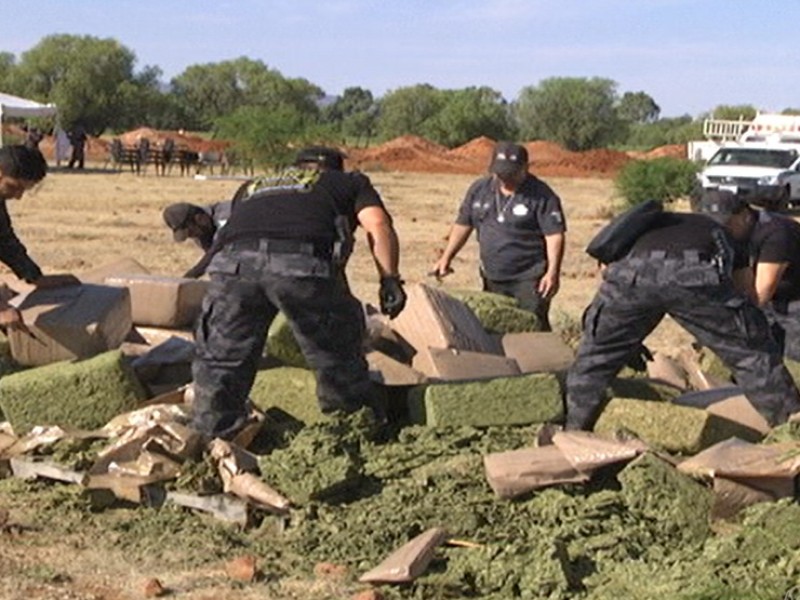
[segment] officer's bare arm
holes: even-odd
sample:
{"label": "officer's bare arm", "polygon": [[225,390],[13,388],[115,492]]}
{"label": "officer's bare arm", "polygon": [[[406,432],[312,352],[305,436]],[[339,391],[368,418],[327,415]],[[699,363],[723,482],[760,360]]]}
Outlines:
{"label": "officer's bare arm", "polygon": [[755,268],[755,290],[756,300],[759,306],[763,306],[772,300],[778,285],[784,273],[788,267],[788,262],[776,263],[757,262]]}
{"label": "officer's bare arm", "polygon": [[446,247],[438,261],[434,265],[433,272],[441,278],[451,272],[450,267],[450,263],[460,250],[464,246],[473,230],[471,226],[454,223],[450,230]]}
{"label": "officer's bare arm", "polygon": [[547,273],[557,277],[560,275],[564,252],[565,242],[565,234],[559,233],[544,236],[545,242],[548,266]]}
{"label": "officer's bare arm", "polygon": [[399,241],[390,216],[383,208],[376,206],[369,206],[359,211],[357,215],[358,222],[365,230],[369,247],[374,259],[381,278],[399,275]]}

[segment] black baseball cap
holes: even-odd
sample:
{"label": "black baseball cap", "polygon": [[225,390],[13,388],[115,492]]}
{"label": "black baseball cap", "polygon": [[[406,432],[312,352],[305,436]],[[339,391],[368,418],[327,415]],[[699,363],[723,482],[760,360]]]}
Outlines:
{"label": "black baseball cap", "polygon": [[189,203],[182,202],[169,205],[164,209],[162,214],[166,225],[172,229],[175,242],[185,241],[188,237],[188,225],[191,218],[199,212],[202,212],[202,208]]}
{"label": "black baseball cap", "polygon": [[720,223],[725,224],[731,216],[740,213],[748,207],[748,203],[736,193],[728,190],[712,189],[707,189],[702,192],[696,206],[696,211],[705,214]]}
{"label": "black baseball cap", "polygon": [[529,159],[527,150],[524,146],[511,142],[498,142],[493,151],[492,160],[489,169],[490,172],[501,177],[509,177],[514,175],[523,170],[527,170]]}
{"label": "black baseball cap", "polygon": [[299,151],[295,160],[295,165],[302,165],[306,163],[314,163],[324,168],[340,171],[344,171],[344,160],[347,156],[345,153],[335,148],[323,146],[309,146]]}

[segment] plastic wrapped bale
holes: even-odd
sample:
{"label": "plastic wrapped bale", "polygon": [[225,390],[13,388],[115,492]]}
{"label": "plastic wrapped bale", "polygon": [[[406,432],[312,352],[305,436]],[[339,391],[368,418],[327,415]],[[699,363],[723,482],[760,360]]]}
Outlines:
{"label": "plastic wrapped bale", "polygon": [[624,398],[614,398],[608,403],[595,424],[594,431],[601,434],[613,434],[618,431],[630,432],[652,447],[682,454],[694,454],[719,442],[734,436],[747,440],[752,438],[754,431],[742,425],[725,419],[701,409],[677,405],[666,402],[652,401]]}
{"label": "plastic wrapped bale", "polygon": [[37,425],[53,425],[70,426],[82,429],[94,429],[102,426],[114,416],[134,409],[140,401],[146,398],[145,392],[122,353],[114,350],[80,361],[67,361],[26,370],[3,377],[0,381],[0,407],[18,435],[25,433]]}
{"label": "plastic wrapped bale", "polygon": [[445,383],[423,386],[416,386],[410,390],[408,398],[411,422],[433,426],[473,426],[478,427],[542,423],[560,420],[563,416],[563,401],[560,383],[555,375],[542,373],[512,377],[506,377],[480,381],[455,383]]}
{"label": "plastic wrapped bale", "polygon": [[286,366],[308,369],[309,367],[295,338],[291,327],[287,319],[282,313],[278,313],[270,327],[268,332],[266,346],[266,355],[277,359]]}
{"label": "plastic wrapped bale", "polygon": [[456,290],[448,293],[463,303],[472,310],[485,329],[490,332],[502,334],[509,333],[518,333],[530,331],[542,331],[541,325],[536,315],[520,308],[515,298],[489,292],[478,291]]}
{"label": "plastic wrapped bale", "polygon": [[613,380],[609,386],[613,397],[619,397],[646,400],[663,401],[670,401],[681,395],[683,391],[671,385],[655,381],[647,378],[637,377],[623,378],[625,377],[618,377]]}
{"label": "plastic wrapped bale", "polygon": [[678,471],[674,466],[647,452],[633,461],[619,473],[618,478],[622,486],[622,494],[629,509],[633,515],[649,523],[659,541],[670,539],[676,548],[689,544],[701,545],[710,534],[709,517],[713,499],[713,493],[709,488]]}
{"label": "plastic wrapped bale", "polygon": [[287,414],[292,418],[306,424],[310,424],[324,421],[326,418],[320,410],[316,394],[316,381],[314,373],[308,370],[292,367],[279,367],[261,371],[257,373],[250,395],[252,402],[260,409],[268,414],[275,411]]}

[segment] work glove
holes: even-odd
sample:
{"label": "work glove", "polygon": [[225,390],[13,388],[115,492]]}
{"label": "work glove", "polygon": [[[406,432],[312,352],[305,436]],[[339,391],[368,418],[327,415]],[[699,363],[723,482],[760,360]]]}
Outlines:
{"label": "work glove", "polygon": [[405,306],[407,298],[406,294],[403,288],[403,281],[398,276],[381,277],[379,295],[381,312],[392,319],[398,316]]}
{"label": "work glove", "polygon": [[647,372],[647,362],[652,362],[654,358],[650,350],[643,344],[640,344],[633,352],[627,362],[627,366],[638,372]]}

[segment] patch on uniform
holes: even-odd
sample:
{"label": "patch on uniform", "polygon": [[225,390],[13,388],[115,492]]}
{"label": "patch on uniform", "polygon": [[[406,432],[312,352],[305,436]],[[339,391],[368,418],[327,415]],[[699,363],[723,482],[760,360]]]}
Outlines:
{"label": "patch on uniform", "polygon": [[562,224],[564,220],[563,217],[562,213],[559,211],[552,211],[550,214],[551,219],[557,223]]}
{"label": "patch on uniform", "polygon": [[255,195],[283,193],[291,191],[294,192],[300,192],[309,191],[319,179],[321,171],[313,169],[288,169],[275,176],[268,177],[264,176],[253,179],[247,187],[246,195],[240,200],[246,200]]}
{"label": "patch on uniform", "polygon": [[516,216],[523,216],[528,215],[529,211],[528,207],[524,204],[515,204],[512,208],[512,213]]}

